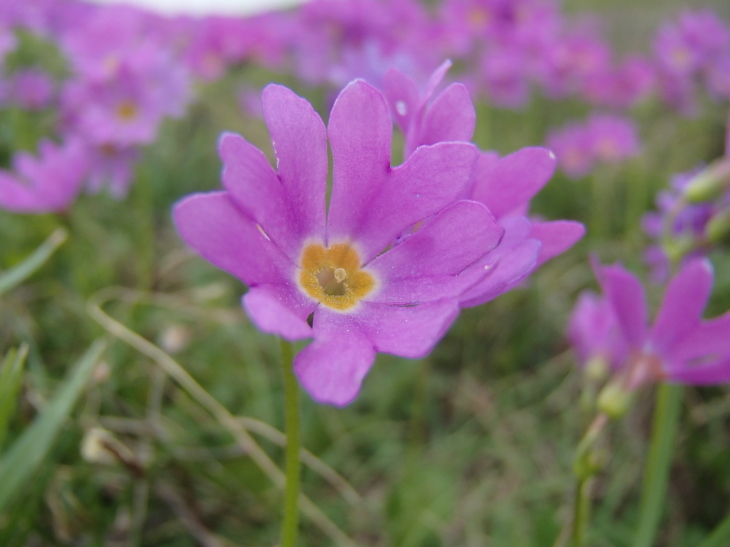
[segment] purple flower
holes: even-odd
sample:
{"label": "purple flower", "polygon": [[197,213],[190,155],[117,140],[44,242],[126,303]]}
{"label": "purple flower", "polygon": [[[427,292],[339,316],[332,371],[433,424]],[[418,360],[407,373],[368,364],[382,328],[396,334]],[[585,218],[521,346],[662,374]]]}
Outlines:
{"label": "purple flower", "polygon": [[587,128],[589,141],[594,157],[598,162],[609,163],[618,162],[639,154],[639,140],[635,123],[627,118],[615,115],[608,115],[594,114],[587,120]]}
{"label": "purple flower", "polygon": [[619,265],[600,267],[597,274],[604,293],[615,315],[621,334],[628,347],[628,356],[622,368],[625,389],[632,390],[647,383],[658,381],[704,385],[721,383],[730,381],[730,312],[709,321],[702,320],[702,313],[711,292],[713,277],[711,263],[706,259],[695,259],[684,265],[669,284],[653,326],[648,325],[646,298],[640,280]]}
{"label": "purple flower", "polygon": [[579,123],[574,122],[565,125],[561,128],[552,131],[547,135],[546,146],[554,152],[561,168],[569,177],[576,179],[584,176],[591,172],[594,166],[595,160],[586,127]]}
{"label": "purple flower", "polygon": [[632,56],[624,61],[621,65],[593,73],[585,79],[581,92],[585,99],[592,104],[600,105],[623,109],[629,108],[648,96],[656,84],[656,71],[650,62],[638,56]]}
{"label": "purple flower", "polygon": [[[236,276],[250,287],[242,302],[253,322],[262,330],[293,341],[313,337],[314,341],[295,357],[294,369],[303,386],[317,401],[342,406],[354,400],[378,350],[410,358],[426,356],[459,312],[458,294],[485,274],[481,271],[461,272],[497,246],[503,233],[483,204],[455,200],[465,191],[478,153],[468,143],[442,143],[418,148],[402,166],[390,167],[392,123],[384,96],[362,80],[348,84],[334,103],[327,130],[309,103],[286,88],[270,84],[263,92],[264,113],[278,159],[275,172],[262,152],[237,135],[225,134],[220,141],[224,191],[190,196],[177,204],[173,216],[183,239],[210,261]],[[333,155],[333,186],[328,210],[325,201],[328,165],[327,139]],[[425,221],[420,229],[399,245],[390,247],[394,238],[419,221]]]}
{"label": "purple flower", "polygon": [[612,163],[622,161],[639,153],[639,141],[635,124],[627,118],[614,115],[592,114],[584,124],[572,122],[557,130],[553,130],[548,136],[547,144],[556,154],[561,167],[566,174],[572,178],[577,178],[587,175],[593,168],[596,163]]}
{"label": "purple flower", "polygon": [[59,146],[49,141],[41,141],[39,158],[25,152],[18,152],[13,159],[14,172],[0,171],[0,207],[10,211],[22,213],[36,213],[61,212],[67,209],[76,198],[81,189],[87,170],[87,164],[84,148],[79,141],[74,140]]}
{"label": "purple flower", "polygon": [[616,316],[611,305],[607,299],[591,291],[585,291],[580,294],[578,301],[569,318],[567,334],[571,344],[576,352],[579,364],[585,366],[597,360],[603,364],[613,369],[618,369],[624,362],[627,356],[627,350],[626,343],[622,336]]}
{"label": "purple flower", "polygon": [[139,157],[141,151],[134,147],[119,148],[109,144],[87,149],[87,156],[89,163],[89,173],[87,187],[89,192],[94,193],[101,191],[104,186],[108,188],[110,193],[113,197],[120,198],[126,196],[133,177],[135,164]]}
{"label": "purple flower", "polygon": [[125,69],[120,71],[116,78],[108,82],[95,82],[86,80],[76,81],[68,84],[63,92],[62,103],[64,112],[70,126],[92,144],[99,145],[110,144],[123,147],[135,144],[146,144],[153,141],[163,116],[163,105],[155,96],[150,94],[145,82]]}

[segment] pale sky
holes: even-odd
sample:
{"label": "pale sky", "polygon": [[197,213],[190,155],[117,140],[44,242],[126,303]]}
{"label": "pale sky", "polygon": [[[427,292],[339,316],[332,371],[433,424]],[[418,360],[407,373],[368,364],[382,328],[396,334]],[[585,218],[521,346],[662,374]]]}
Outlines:
{"label": "pale sky", "polygon": [[204,15],[212,14],[227,15],[248,15],[270,11],[274,9],[289,7],[302,3],[307,0],[125,0],[121,2],[117,0],[90,0],[93,2],[103,4],[121,3],[134,5],[165,14],[181,14]]}

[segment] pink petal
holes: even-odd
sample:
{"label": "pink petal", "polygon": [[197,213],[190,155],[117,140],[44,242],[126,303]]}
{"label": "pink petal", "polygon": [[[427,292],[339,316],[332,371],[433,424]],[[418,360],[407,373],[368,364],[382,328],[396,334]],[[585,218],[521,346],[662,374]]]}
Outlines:
{"label": "pink petal", "polygon": [[504,215],[527,203],[547,182],[551,177],[555,169],[556,160],[554,154],[545,148],[532,147],[519,150],[501,159],[480,173],[473,190],[473,199],[484,203],[498,219]]}
{"label": "pink petal", "polygon": [[[517,286],[534,270],[540,249],[540,242],[532,239],[527,239],[501,249],[501,244],[489,257],[493,261],[480,267],[485,269],[487,275],[478,283],[472,287],[461,296],[460,303],[461,307],[470,307],[480,305],[492,300]],[[491,257],[492,254],[498,254],[496,259]]]}
{"label": "pink petal", "polygon": [[647,336],[647,311],[644,290],[639,280],[632,274],[619,265],[601,267],[599,280],[616,316],[625,337],[632,347],[642,348]]}
{"label": "pink petal", "polygon": [[712,289],[713,275],[711,263],[706,259],[695,259],[685,265],[671,281],[665,293],[664,299],[651,333],[651,343],[659,353],[672,352],[673,346],[700,323],[702,314]]}
{"label": "pink petal", "polygon": [[675,344],[671,347],[671,358],[676,361],[686,361],[700,359],[710,356],[730,355],[730,312],[717,318],[702,322]]}
{"label": "pink petal", "polygon": [[540,222],[533,222],[530,237],[539,240],[541,244],[540,254],[537,261],[537,266],[541,265],[552,258],[566,251],[585,235],[585,227],[581,223],[572,221],[558,220],[560,221]]}
{"label": "pink petal", "polygon": [[358,242],[364,252],[363,261],[367,262],[376,256],[398,235],[416,223],[438,212],[457,199],[468,182],[477,156],[477,149],[468,143],[441,143],[431,146],[419,147],[404,164],[392,170],[390,179],[379,194],[368,204],[363,204],[364,214],[357,230],[349,235]]}
{"label": "pink petal", "polygon": [[698,385],[712,385],[730,382],[730,357],[726,357],[724,360],[702,365],[692,366],[666,367],[665,372],[669,381],[679,383]]}
{"label": "pink petal", "polygon": [[[328,129],[333,158],[333,185],[328,218],[327,235],[328,244],[350,238],[360,241],[363,226],[372,216],[372,203],[379,198],[390,170],[391,139],[392,125],[385,99],[376,89],[364,82],[358,80],[348,85],[337,98],[332,109]],[[381,247],[372,251],[376,255],[387,243],[387,239]]]}
{"label": "pink petal", "polygon": [[305,339],[312,337],[312,330],[307,321],[307,317],[316,309],[316,303],[305,298],[295,286],[275,285],[262,285],[252,288],[243,296],[242,304],[251,319],[261,331],[279,336],[290,341]]}
{"label": "pink petal", "polygon": [[294,359],[294,371],[305,390],[318,402],[342,407],[352,402],[359,392],[364,378],[374,362],[375,351],[371,342],[360,332],[353,330],[341,330],[329,324],[328,320],[337,316],[320,309],[315,315],[314,327],[315,341],[301,351]]}
{"label": "pink petal", "polygon": [[227,192],[213,192],[202,194],[193,194],[178,202],[173,209],[173,219],[180,234],[187,244],[216,266],[227,271],[240,279],[249,286],[260,284],[290,284],[294,277],[295,265],[270,241],[262,233],[254,222],[244,215],[231,199]]}
{"label": "pink petal", "polygon": [[421,136],[418,145],[449,141],[471,141],[476,121],[476,114],[467,89],[461,84],[452,84],[443,91],[426,110],[424,117]]}
{"label": "pink petal", "polygon": [[420,108],[420,99],[418,90],[413,80],[405,75],[397,69],[391,68],[386,73],[383,79],[383,93],[387,99],[391,109],[391,113],[395,122],[403,133],[407,135],[418,109]]}
{"label": "pink petal", "polygon": [[326,194],[328,170],[328,154],[326,129],[320,117],[314,110],[308,101],[298,96],[287,88],[279,85],[269,85],[264,89],[262,99],[265,120],[270,132],[277,159],[277,173],[288,195],[287,207],[291,225],[297,224],[299,236],[324,238],[326,211]]}
{"label": "pink petal", "polygon": [[402,243],[376,258],[368,265],[368,269],[374,271],[380,280],[382,287],[371,301],[397,303],[401,304],[433,300],[454,295],[479,279],[459,276],[466,268],[497,246],[504,232],[496,223],[487,209],[480,203],[468,201],[459,201],[438,214]]}

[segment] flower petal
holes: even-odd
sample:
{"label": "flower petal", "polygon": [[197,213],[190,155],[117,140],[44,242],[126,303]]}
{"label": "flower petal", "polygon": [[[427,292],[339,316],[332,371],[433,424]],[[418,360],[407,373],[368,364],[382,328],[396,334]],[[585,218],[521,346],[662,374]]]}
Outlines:
{"label": "flower petal", "polygon": [[574,221],[558,220],[560,221],[540,222],[533,222],[530,234],[530,238],[538,239],[541,243],[541,247],[537,262],[537,266],[541,265],[552,258],[564,252],[582,238],[585,233],[585,228],[583,224]]}
{"label": "flower petal", "polygon": [[421,358],[428,354],[443,336],[458,314],[459,308],[454,299],[443,299],[438,301],[409,306],[405,306],[366,302],[361,302],[356,311],[348,314],[333,312],[320,307],[315,313],[314,327],[316,340],[321,336],[320,330],[324,323],[328,331],[335,331],[338,338],[345,333],[359,333],[367,338],[377,351],[388,353],[408,358]]}
{"label": "flower petal", "polygon": [[261,331],[279,336],[290,341],[305,339],[312,337],[312,330],[307,321],[308,315],[312,313],[316,307],[316,303],[305,298],[296,287],[281,285],[261,285],[252,288],[243,296],[242,304],[251,319]]}
{"label": "flower petal", "polygon": [[671,347],[672,360],[677,362],[695,360],[713,356],[730,355],[730,312],[717,318],[702,322],[684,337]]}
{"label": "flower petal", "polygon": [[661,353],[673,351],[673,346],[700,324],[702,314],[712,289],[713,277],[712,267],[710,261],[704,258],[692,260],[684,266],[670,282],[665,293],[664,299],[651,332],[651,339],[654,349]]}
{"label": "flower petal", "polygon": [[221,178],[225,188],[241,210],[263,228],[267,235],[282,251],[296,261],[301,250],[302,234],[298,226],[291,224],[297,220],[288,210],[288,197],[283,186],[263,152],[248,142],[238,134],[224,133],[219,140],[219,153],[224,165]]}
{"label": "flower petal", "polygon": [[297,95],[287,88],[279,85],[269,85],[264,89],[262,97],[264,117],[270,133],[277,159],[277,173],[288,195],[287,207],[291,225],[296,222],[301,240],[307,237],[324,238],[326,211],[326,195],[328,168],[327,134],[324,124],[309,102]]}
{"label": "flower petal", "polygon": [[645,296],[643,287],[638,279],[632,274],[619,265],[599,267],[597,273],[604,292],[610,302],[622,331],[626,339],[632,347],[639,348],[643,346],[647,336],[647,313]]}
{"label": "flower petal", "polygon": [[527,203],[547,182],[552,176],[555,169],[556,159],[553,153],[546,148],[532,147],[522,149],[502,158],[479,173],[473,191],[473,199],[484,203],[498,219],[504,215]]}
{"label": "flower petal", "polygon": [[434,302],[430,302],[412,306],[398,306],[375,303],[363,302],[361,310],[354,316],[361,330],[373,344],[377,351],[413,359],[425,357],[441,339],[458,315],[459,307],[454,299],[444,299]]}
{"label": "flower petal", "polygon": [[668,367],[665,370],[668,380],[672,382],[696,385],[712,385],[730,382],[730,357],[723,360],[707,364],[692,366]]}
{"label": "flower petal", "polygon": [[379,195],[390,171],[390,161],[392,125],[386,101],[380,92],[365,82],[359,80],[349,84],[338,96],[331,111],[328,130],[333,159],[333,185],[328,218],[327,238],[329,244],[339,239],[358,238],[361,226],[370,216],[372,203]]}
{"label": "flower petal", "polygon": [[480,267],[486,271],[487,275],[480,281],[463,294],[460,299],[460,307],[470,307],[480,305],[492,300],[515,287],[525,279],[535,268],[540,249],[540,242],[533,239],[526,239],[520,242],[507,246],[503,250],[501,244],[489,256],[489,263],[480,264],[474,267]]}
{"label": "flower petal", "polygon": [[476,114],[468,92],[465,86],[461,84],[452,84],[443,91],[427,108],[424,116],[421,137],[417,145],[432,144],[448,141],[470,141],[474,131],[476,120]]}
{"label": "flower petal", "polygon": [[294,358],[294,371],[305,390],[318,402],[342,407],[352,402],[359,392],[364,378],[374,362],[375,351],[371,342],[363,334],[356,330],[343,330],[332,324],[331,319],[336,319],[338,314],[321,309],[315,314],[314,326],[315,340]]}
{"label": "flower petal", "polygon": [[459,276],[465,269],[497,246],[504,232],[496,223],[487,209],[482,204],[471,201],[459,201],[438,214],[399,245],[376,258],[368,265],[368,269],[374,271],[380,280],[382,287],[370,301],[407,304],[438,299],[454,295],[479,279],[466,280],[468,276]]}
{"label": "flower petal", "polygon": [[386,73],[383,79],[383,93],[387,99],[390,106],[393,119],[400,129],[403,134],[407,135],[412,122],[420,105],[420,99],[418,89],[413,80],[405,75],[397,69],[391,68]]}
{"label": "flower petal", "polygon": [[215,265],[227,271],[240,279],[249,286],[260,284],[290,283],[293,278],[294,264],[270,241],[264,236],[255,223],[243,214],[226,192],[214,192],[191,195],[178,202],[173,208],[173,218],[180,235],[190,246]]}
{"label": "flower petal", "polygon": [[466,143],[440,143],[435,145],[419,147],[404,164],[392,170],[390,179],[379,194],[368,204],[362,204],[363,212],[359,225],[348,235],[356,240],[364,253],[363,262],[367,262],[376,256],[397,236],[416,223],[438,212],[457,199],[468,182],[477,154],[476,148]]}

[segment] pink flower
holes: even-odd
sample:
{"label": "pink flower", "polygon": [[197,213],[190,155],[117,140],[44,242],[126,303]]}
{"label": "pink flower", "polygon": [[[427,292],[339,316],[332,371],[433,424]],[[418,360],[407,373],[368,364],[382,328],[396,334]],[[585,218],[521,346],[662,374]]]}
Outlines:
{"label": "pink flower", "polygon": [[702,313],[712,289],[713,274],[710,260],[700,258],[688,262],[670,282],[653,326],[649,327],[646,299],[642,285],[636,277],[619,265],[598,267],[597,274],[605,296],[615,316],[620,333],[628,349],[628,355],[622,366],[626,389],[634,389],[649,382],[662,381],[702,385],[722,383],[730,380],[730,312],[711,320],[702,320]]}
{"label": "pink flower", "polygon": [[[484,275],[484,270],[463,271],[494,248],[503,234],[484,205],[470,201],[456,201],[467,187],[478,151],[468,143],[444,143],[419,147],[402,166],[390,166],[392,124],[386,99],[369,84],[357,80],[346,87],[334,103],[327,130],[308,102],[281,86],[270,85],[263,91],[264,114],[277,155],[277,172],[272,169],[262,152],[237,135],[225,134],[219,144],[224,166],[222,192],[193,195],[176,204],[173,218],[184,240],[213,263],[235,275],[250,287],[242,302],[253,322],[262,330],[292,340],[315,338],[295,359],[294,370],[306,390],[318,401],[343,406],[354,400],[378,350],[414,359],[428,354],[458,314],[460,293]],[[325,201],[328,165],[328,139],[333,155],[333,187],[328,210]],[[420,229],[401,244],[391,247],[393,239],[414,224],[424,221]]]}
{"label": "pink flower", "polygon": [[81,189],[88,168],[84,148],[78,140],[72,140],[60,146],[48,141],[41,142],[39,158],[25,152],[17,153],[13,159],[14,172],[0,171],[0,207],[14,212],[29,213],[63,212],[73,203]]}

